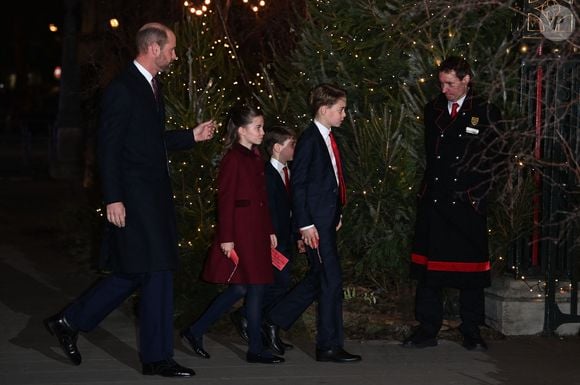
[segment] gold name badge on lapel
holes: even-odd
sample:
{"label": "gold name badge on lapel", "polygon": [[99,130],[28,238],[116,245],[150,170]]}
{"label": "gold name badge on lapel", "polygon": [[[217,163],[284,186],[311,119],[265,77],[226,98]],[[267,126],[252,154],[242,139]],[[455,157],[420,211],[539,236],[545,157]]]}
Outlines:
{"label": "gold name badge on lapel", "polygon": [[466,127],[465,132],[469,134],[477,135],[479,132],[479,130],[475,128],[471,127],[467,126],[469,127]]}

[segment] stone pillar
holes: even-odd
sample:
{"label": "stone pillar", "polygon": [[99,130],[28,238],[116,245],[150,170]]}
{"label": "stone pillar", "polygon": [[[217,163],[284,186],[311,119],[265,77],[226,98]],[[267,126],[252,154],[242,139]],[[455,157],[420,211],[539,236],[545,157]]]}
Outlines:
{"label": "stone pillar", "polygon": [[[521,280],[517,280],[511,277],[503,276],[492,279],[492,286],[485,291],[486,323],[494,329],[506,335],[536,335],[543,333],[545,313],[545,296],[543,292],[535,291],[531,292],[528,284]],[[559,335],[577,335],[580,329],[580,323],[568,323],[559,326],[555,332]],[[570,293],[556,294],[557,304],[562,312],[570,313]],[[567,287],[566,283],[561,282],[560,287]]]}

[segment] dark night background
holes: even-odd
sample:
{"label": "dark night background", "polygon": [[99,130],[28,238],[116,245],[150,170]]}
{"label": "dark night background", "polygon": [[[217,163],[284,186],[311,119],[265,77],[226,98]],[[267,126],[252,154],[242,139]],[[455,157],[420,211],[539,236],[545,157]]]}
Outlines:
{"label": "dark night background", "polygon": [[[171,24],[182,19],[184,0],[49,0],[11,3],[0,16],[4,42],[0,56],[0,240],[14,250],[11,255],[3,251],[0,285],[5,289],[0,302],[12,320],[28,320],[27,326],[6,324],[4,328],[18,335],[3,346],[18,347],[18,353],[4,363],[13,364],[20,381],[25,369],[37,376],[47,377],[46,362],[38,358],[38,351],[55,360],[41,321],[93,278],[92,262],[98,245],[102,219],[96,214],[98,183],[91,181],[91,153],[98,114],[96,108],[101,89],[134,55],[134,33],[141,24],[153,20]],[[408,112],[398,120],[399,94],[384,86],[404,80],[422,76],[432,67],[432,50],[410,47],[410,37],[429,48],[433,37],[442,36],[442,48],[466,49],[465,41],[478,41],[468,49],[486,60],[478,65],[484,78],[491,85],[509,96],[502,103],[512,130],[506,133],[510,153],[519,154],[521,162],[510,169],[519,184],[504,183],[498,194],[495,223],[511,225],[495,227],[495,244],[507,249],[512,239],[518,240],[517,257],[495,260],[502,281],[523,288],[523,297],[550,294],[553,305],[561,281],[555,273],[578,282],[578,185],[573,183],[569,199],[556,200],[560,193],[546,176],[543,193],[553,194],[554,213],[566,213],[560,224],[575,247],[566,255],[563,242],[558,245],[559,258],[541,258],[541,267],[529,261],[530,209],[535,171],[544,168],[553,175],[578,181],[577,162],[554,168],[555,162],[535,159],[530,144],[537,135],[534,131],[537,73],[543,74],[549,87],[544,90],[544,119],[549,133],[565,132],[578,159],[578,38],[569,56],[546,52],[541,58],[531,48],[525,55],[517,41],[510,51],[495,49],[508,31],[513,10],[503,9],[480,21],[481,13],[460,11],[510,2],[450,2],[446,0],[425,2],[449,16],[449,28],[463,26],[465,35],[452,36],[437,20],[418,31],[406,20],[425,22],[422,14],[410,12],[395,29],[387,13],[376,19],[361,10],[366,2],[326,1],[321,7],[333,7],[332,12],[313,14],[319,25],[312,22],[303,27],[307,36],[290,60],[282,60],[282,79],[285,114],[301,119],[303,91],[309,82],[330,76],[354,86],[350,88],[359,101],[358,111],[384,111],[385,116],[412,128],[422,123]],[[409,233],[406,201],[414,201],[414,190],[408,189],[415,171],[413,134],[384,136],[380,119],[358,121],[363,156],[347,156],[353,169],[351,186],[365,186],[364,196],[353,196],[352,202],[366,202],[353,209],[341,236],[347,259],[349,299],[345,316],[349,335],[365,339],[400,338],[408,331],[412,314],[411,286],[404,271],[408,261],[404,241]],[[271,44],[278,53],[289,54],[296,38],[290,27],[295,7],[305,12],[300,17],[308,19],[302,0],[268,0],[268,6],[258,17],[242,6],[242,0],[211,0],[229,10],[228,26],[250,71],[272,59]],[[492,349],[506,383],[513,384],[549,376],[553,384],[577,378],[576,369],[560,358],[538,371],[525,372],[531,362],[549,363],[548,357],[578,357],[578,339],[560,339],[526,345],[517,355],[506,349]],[[195,279],[182,279],[178,299],[185,310],[177,319],[184,320],[211,295],[191,295],[187,290],[199,290]],[[383,46],[397,54],[370,66],[362,55],[355,57],[352,52],[382,52]],[[408,102],[420,106],[426,88],[418,82],[410,82]],[[451,323],[445,338],[457,338],[456,307],[447,300]],[[401,156],[363,150],[391,146],[395,141],[404,145]],[[67,82],[54,78],[54,68],[67,62],[76,65],[76,71],[65,71]],[[64,45],[71,40],[64,23],[73,24],[74,51],[65,56]],[[544,332],[560,320],[552,308],[545,315]],[[35,279],[38,265],[59,291]],[[364,38],[343,43],[342,34],[353,30]],[[576,288],[560,294],[577,304]],[[325,29],[338,14],[341,22],[336,29]],[[320,45],[342,48],[336,52],[319,52]],[[108,22],[111,17],[118,18],[121,27],[112,30]],[[204,244],[187,250],[195,258]],[[390,40],[386,41],[379,20],[383,20]],[[14,267],[27,266],[27,272],[14,274]],[[311,72],[310,77],[297,76],[303,67]],[[110,355],[123,363],[123,352]],[[60,29],[55,33],[48,31],[50,22]],[[502,338],[486,327],[491,339]],[[85,381],[94,382],[86,373],[79,372]],[[522,40],[532,48],[538,40]],[[401,4],[412,6],[417,2],[401,0]],[[547,230],[560,231],[548,221]],[[235,334],[227,319],[223,326]],[[22,351],[32,354],[30,360],[21,356]],[[304,337],[307,323],[298,330]],[[505,94],[498,91],[493,96],[499,99]],[[204,259],[190,258],[192,265]],[[195,229],[199,222],[187,221]],[[304,317],[313,324],[316,317]],[[550,142],[558,151],[560,143]],[[65,11],[75,5],[73,14]]]}
{"label": "dark night background", "polygon": [[[0,130],[8,134],[17,134],[20,128],[20,119],[24,117],[34,125],[42,125],[47,120],[54,119],[56,112],[58,96],[58,82],[53,75],[55,67],[60,65],[62,56],[60,32],[54,33],[49,30],[50,22],[62,28],[63,16],[62,1],[40,1],[32,6],[26,2],[16,2],[11,5],[12,11],[6,11],[2,12],[0,27],[5,38],[4,46],[0,54],[0,74],[1,112]],[[39,129],[37,126],[30,129]]]}
{"label": "dark night background", "polygon": [[[102,0],[53,0],[30,3],[18,2],[11,5],[12,11],[2,13],[0,27],[7,38],[0,55],[0,140],[2,152],[21,151],[23,167],[35,167],[42,172],[48,171],[54,177],[69,177],[71,172],[78,175],[86,161],[86,148],[91,146],[98,112],[96,108],[100,90],[134,55],[134,33],[144,22],[159,21],[170,25],[183,19],[184,10],[182,1],[129,0],[114,2]],[[293,40],[289,25],[296,16],[294,10],[303,7],[304,1],[284,2],[271,2],[256,15],[241,2],[224,0],[212,2],[211,8],[215,10],[218,6],[223,10],[230,33],[240,47],[238,52],[246,59],[246,66],[252,72],[271,59],[273,46],[279,52],[288,52]],[[119,28],[114,29],[108,24],[111,17],[119,20]],[[12,173],[9,166],[1,165],[0,176]],[[55,79],[54,70],[61,65],[63,78]],[[57,153],[63,149],[77,151],[74,155]],[[76,165],[65,170],[62,164],[75,161]],[[58,27],[58,31],[52,33],[48,28],[51,23]],[[75,126],[76,132],[61,130]],[[78,144],[70,145],[73,140]]]}

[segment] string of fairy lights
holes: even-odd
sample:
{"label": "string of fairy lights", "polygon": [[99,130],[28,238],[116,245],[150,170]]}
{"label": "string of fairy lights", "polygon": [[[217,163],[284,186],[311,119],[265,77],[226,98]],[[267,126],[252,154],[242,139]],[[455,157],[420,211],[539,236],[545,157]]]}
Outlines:
{"label": "string of fairy lights", "polygon": [[[269,91],[272,87],[262,73],[257,73],[255,80],[249,80],[249,85],[256,89],[259,94],[267,93],[267,98],[270,99],[274,96]],[[195,15],[202,16],[211,11],[211,0],[206,0],[202,2],[184,2],[184,6],[188,8],[190,13]],[[225,39],[224,41],[219,40],[213,43],[211,49],[214,53],[216,46],[222,45],[228,49],[228,56],[235,60],[236,51],[237,47],[230,47]],[[364,60],[372,63],[374,58],[370,56],[364,57],[357,52],[353,52],[347,53],[356,60]],[[362,191],[362,195],[366,196],[379,189],[378,187],[370,186],[364,191]],[[348,38],[341,36],[329,31],[329,36],[333,39],[344,40]],[[298,117],[298,121],[308,119],[308,114],[304,113]],[[183,170],[188,168],[189,164],[182,164],[178,169],[179,172],[183,172]],[[257,7],[252,5],[248,0],[243,0],[243,2],[251,6],[253,11],[258,11]],[[284,124],[287,123],[283,117],[276,116],[277,121]],[[301,70],[300,75],[309,81],[309,75]],[[333,57],[334,52],[326,52],[318,51],[317,54],[328,54]],[[393,38],[384,27],[382,29],[389,39]],[[364,40],[363,36],[353,38],[355,40]],[[427,83],[423,77],[418,83]],[[387,168],[393,172],[393,167],[390,164]],[[335,24],[330,30],[338,30]],[[261,1],[259,6],[265,6],[265,2]],[[390,76],[395,80],[397,75],[394,74]],[[372,89],[366,89],[371,93],[376,90]],[[389,89],[393,89],[393,85],[389,85]],[[415,119],[420,120],[420,116],[416,116]],[[350,191],[355,195],[358,191]],[[382,179],[377,182],[382,185]],[[413,186],[409,186],[408,189],[412,190]],[[354,87],[358,88],[360,86],[355,84]],[[293,128],[298,128],[295,123]],[[204,91],[199,88],[198,92]],[[322,13],[322,8],[318,10]],[[353,37],[348,37],[350,41]],[[379,78],[379,83],[383,80]],[[357,123],[354,119],[352,123]],[[169,117],[170,121],[173,118]],[[407,84],[402,85],[407,86]]]}
{"label": "string of fairy lights", "polygon": [[[190,1],[185,0],[183,4],[188,10],[192,15],[201,16],[211,11],[212,0]],[[241,0],[241,2],[249,7],[253,12],[257,13],[267,5],[265,0],[254,1],[246,0]]]}
{"label": "string of fairy lights", "polygon": [[[201,201],[210,206],[212,202],[214,190],[212,181],[208,182],[200,177],[195,177],[197,186],[191,192],[182,196],[187,206],[193,206]],[[182,3],[190,15],[203,16],[213,12],[212,6],[216,5],[210,0],[193,0]],[[543,281],[521,275],[517,277],[529,291],[531,296],[539,298],[545,296],[547,283]],[[272,91],[274,87],[270,80],[262,73],[257,73],[254,80],[249,80],[249,85],[255,88],[258,94],[265,95],[269,99],[273,98]],[[229,58],[235,60],[238,47],[229,42],[226,38],[213,41],[210,55],[216,55],[219,46],[225,48]],[[172,171],[181,174],[190,174],[192,165],[186,161],[181,161],[180,163],[171,165]],[[248,6],[252,11],[257,13],[267,5],[265,1],[240,0],[240,2]],[[353,51],[346,53],[354,59],[371,64],[376,58],[364,54],[359,51]],[[361,192],[350,190],[351,194],[369,195],[380,190],[384,181],[379,178],[377,186],[369,186]],[[232,92],[232,86],[237,87],[241,85],[237,83],[229,86],[218,87],[210,92],[217,98],[223,98],[226,92]],[[329,36],[333,39],[353,41],[359,40],[363,41],[366,36],[355,36],[343,37],[329,31]],[[425,85],[433,78],[434,74],[424,74],[417,78],[417,83],[420,87]],[[196,233],[204,233],[208,230],[213,231],[216,223],[208,223],[196,227]],[[563,294],[569,292],[572,284],[565,282],[557,282],[558,287],[557,292]],[[194,80],[194,86],[197,93],[206,93],[210,99],[211,95],[206,85],[196,84]],[[394,34],[386,27],[382,27],[385,37],[390,40],[402,38],[400,35]],[[176,127],[183,126],[174,116],[168,116],[168,125]],[[195,242],[189,239],[184,239],[179,243],[180,247],[192,247]],[[316,54],[334,56],[336,52],[321,50]],[[276,120],[286,125],[285,118],[276,115]],[[308,119],[308,114],[304,113],[298,116],[298,120]],[[309,80],[309,74],[301,70],[300,76]],[[372,87],[367,87],[366,92],[373,93],[378,91]],[[423,47],[434,52],[435,46],[431,45]],[[388,89],[393,90],[393,84],[386,81]],[[386,166],[391,172],[395,172],[392,165]],[[455,34],[450,30],[448,37],[453,38]],[[413,120],[421,120],[421,116],[413,116]],[[197,166],[203,169],[209,165],[199,164]],[[389,76],[396,80],[397,74],[390,74]],[[331,26],[331,30],[338,30],[338,26]],[[412,46],[416,46],[418,42],[412,40]],[[517,164],[523,168],[523,163],[519,160]],[[499,262],[504,262],[504,257],[499,257]],[[435,65],[440,64],[440,59],[436,59]],[[403,88],[410,85],[406,83],[402,83]],[[354,83],[355,88],[364,87]],[[215,80],[221,84],[221,77]],[[379,78],[377,83],[382,83],[383,79]],[[512,271],[516,271],[516,267],[512,267]],[[414,186],[408,186],[409,191]],[[208,193],[208,196],[199,197]],[[182,85],[187,88],[187,83]],[[387,51],[386,56],[391,55]],[[374,32],[369,29],[367,32]]]}

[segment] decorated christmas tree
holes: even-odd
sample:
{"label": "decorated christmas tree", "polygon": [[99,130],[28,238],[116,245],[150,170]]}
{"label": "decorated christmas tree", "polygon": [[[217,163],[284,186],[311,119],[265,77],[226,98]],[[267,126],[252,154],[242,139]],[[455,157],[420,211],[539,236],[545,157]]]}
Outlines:
{"label": "decorated christmas tree", "polygon": [[[209,14],[200,16],[194,15],[186,15],[183,21],[175,26],[180,57],[164,80],[168,126],[176,128],[194,127],[200,122],[213,119],[221,124],[225,119],[224,115],[230,105],[238,99],[243,93],[238,81],[240,74],[230,42],[221,30],[217,19]],[[173,182],[177,215],[181,238],[179,243],[183,267],[179,270],[175,284],[177,317],[192,310],[198,310],[208,302],[219,287],[212,285],[204,285],[199,279],[201,268],[214,233],[215,217],[216,180],[222,148],[219,132],[216,139],[196,145],[193,151],[179,152],[170,154],[170,170]]]}
{"label": "decorated christmas tree", "polygon": [[298,27],[300,38],[289,59],[284,53],[270,67],[264,68],[270,87],[257,95],[268,112],[299,131],[311,117],[306,104],[308,89],[321,82],[337,83],[348,91],[348,115],[343,127],[336,131],[342,142],[348,174],[348,199],[340,247],[348,270],[358,274],[344,274],[350,278],[356,277],[379,288],[392,289],[405,280],[409,254],[409,243],[413,230],[416,188],[421,177],[423,146],[422,108],[424,104],[438,92],[435,68],[442,59],[451,54],[464,56],[470,60],[477,71],[476,88],[494,102],[509,116],[517,104],[518,67],[510,27],[515,14],[507,3],[484,3],[473,1],[457,3],[445,1],[411,2],[405,1],[309,1],[307,16]]}
{"label": "decorated christmas tree", "polygon": [[[272,21],[278,20],[289,13],[291,8],[283,4],[264,8],[251,3],[226,1],[209,5],[186,2],[183,19],[174,25],[178,44],[176,49],[180,57],[172,66],[171,72],[163,78],[168,130],[192,127],[205,120],[214,119],[220,125],[215,140],[198,144],[193,151],[170,154],[170,171],[172,175],[179,230],[182,237],[179,243],[183,268],[179,270],[175,284],[177,316],[190,320],[190,312],[198,313],[213,297],[216,290],[221,290],[220,286],[206,284],[199,279],[204,260],[213,238],[216,221],[216,181],[219,162],[222,156],[224,132],[228,109],[235,103],[255,103],[251,94],[252,89],[261,87],[262,75],[249,72],[269,59],[258,54],[266,47],[274,46],[281,47],[291,42],[291,36],[282,31],[264,31],[265,18]],[[279,28],[293,19],[284,17],[284,21],[276,24]],[[274,40],[280,33],[285,33],[286,39]],[[236,29],[241,23],[247,23],[244,28]]]}
{"label": "decorated christmas tree", "polygon": [[[533,157],[535,135],[527,116],[522,116],[522,63],[534,46],[522,38],[520,31],[526,22],[519,1],[461,1],[432,0],[424,2],[359,0],[308,0],[292,14],[298,21],[286,24],[288,40],[274,39],[249,56],[238,53],[248,51],[247,46],[240,49],[235,37],[252,35],[231,30],[224,14],[201,18],[188,17],[177,25],[182,55],[178,68],[166,79],[171,120],[176,127],[191,126],[197,121],[212,117],[220,119],[229,105],[237,100],[254,99],[266,111],[266,124],[283,123],[299,132],[311,118],[306,100],[309,89],[320,82],[336,83],[348,91],[348,117],[336,133],[343,149],[347,172],[348,201],[339,238],[346,286],[363,285],[375,290],[392,293],[408,284],[407,273],[417,190],[423,168],[423,105],[438,93],[436,67],[448,55],[458,55],[468,58],[475,71],[475,88],[480,95],[495,103],[503,113],[505,128],[500,147],[505,160],[498,165],[489,224],[492,260],[501,266],[514,240],[530,232],[533,196],[537,193],[533,173],[555,165]],[[215,180],[221,147],[219,141],[200,145],[194,153],[172,157],[172,173],[174,177],[182,238],[181,246],[187,266],[178,288],[187,307],[200,299],[198,273],[213,234],[215,202]],[[569,161],[559,167],[572,175],[579,175],[577,162]],[[573,224],[578,217],[577,205],[559,221]],[[554,140],[563,149],[570,148],[570,137],[568,133],[562,141]],[[574,159],[573,151],[568,151],[568,159]],[[572,190],[571,196],[578,196],[577,188]]]}

